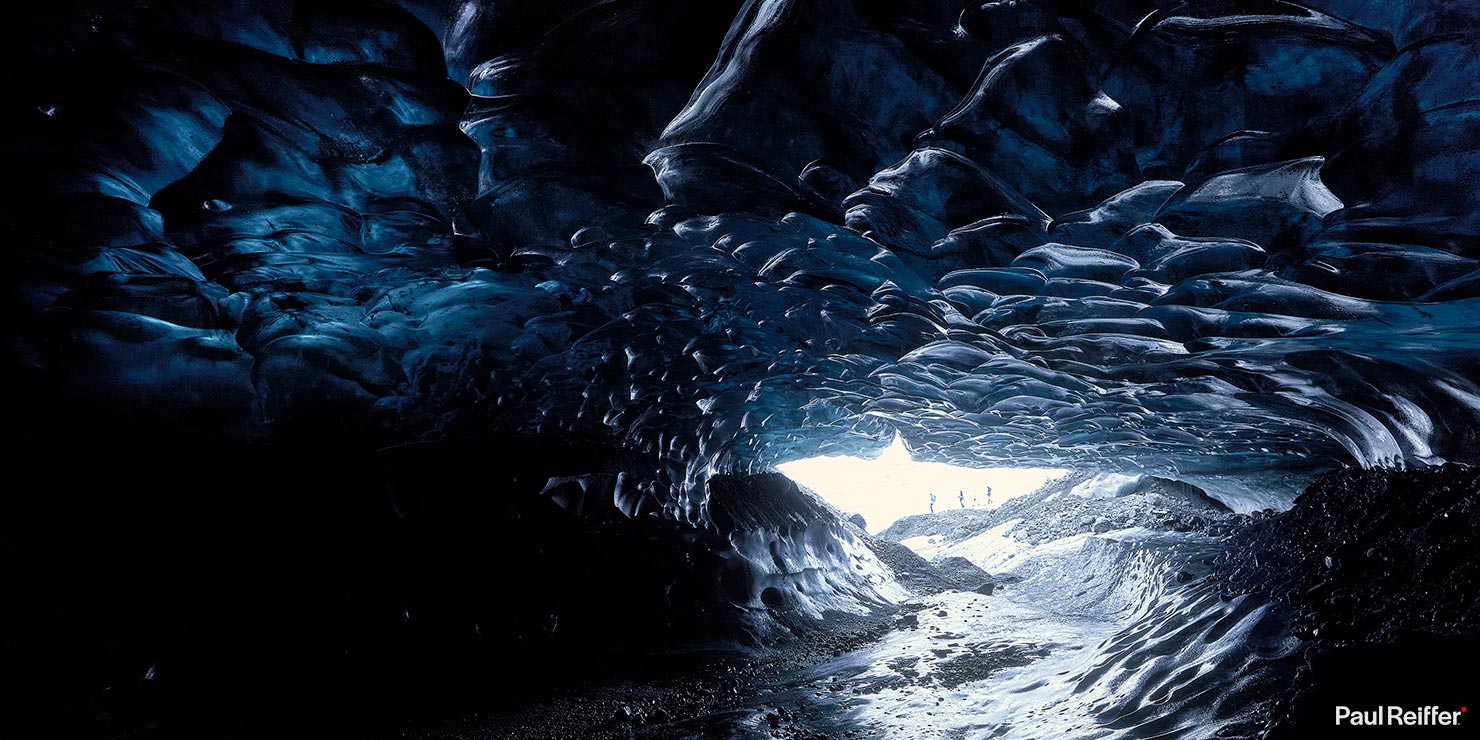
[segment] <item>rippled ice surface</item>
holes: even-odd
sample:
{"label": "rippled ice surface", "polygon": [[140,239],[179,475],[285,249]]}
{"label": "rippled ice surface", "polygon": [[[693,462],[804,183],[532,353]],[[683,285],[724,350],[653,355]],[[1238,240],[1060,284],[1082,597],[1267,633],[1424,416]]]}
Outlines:
{"label": "rippled ice surface", "polygon": [[[1254,736],[1258,701],[1271,695],[1271,682],[1290,674],[1298,641],[1289,635],[1284,615],[1268,603],[1242,597],[1223,602],[1212,585],[1200,579],[1201,561],[1217,553],[1217,543],[1203,536],[1132,529],[1095,536],[1082,534],[1016,553],[1004,570],[1024,580],[1001,587],[991,596],[954,591],[908,603],[894,630],[873,645],[835,657],[805,672],[762,702],[764,711],[782,707],[796,726],[831,737],[940,738],[1193,738]],[[730,737],[776,737],[763,711],[728,727]]]}
{"label": "rippled ice surface", "polygon": [[56,417],[50,399],[67,399],[74,416],[246,439],[348,439],[371,446],[483,433],[592,439],[652,458],[654,503],[672,518],[703,524],[703,482],[715,471],[759,472],[799,458],[876,450],[898,433],[922,460],[1148,473],[1186,480],[1253,508],[1287,504],[1314,472],[1473,460],[1480,415],[1480,288],[1476,60],[1472,3],[1320,4],[1191,3],[1150,17],[1135,3],[965,3],[861,3],[772,2],[592,4],[555,30],[520,37],[501,3],[462,3],[439,48],[423,11],[348,12],[315,3],[310,24],[271,3],[167,14],[123,4],[35,25],[42,40],[71,23],[88,32],[40,43],[26,89],[16,181],[31,183],[6,222],[21,227],[4,273],[19,278],[14,346],[45,390],[38,417]]}

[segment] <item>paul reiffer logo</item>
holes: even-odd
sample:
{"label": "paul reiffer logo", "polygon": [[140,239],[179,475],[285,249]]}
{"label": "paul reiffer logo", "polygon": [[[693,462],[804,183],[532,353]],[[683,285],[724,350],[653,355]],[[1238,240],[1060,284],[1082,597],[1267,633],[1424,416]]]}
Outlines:
{"label": "paul reiffer logo", "polygon": [[1337,726],[1458,726],[1462,715],[1467,713],[1467,707],[1462,707],[1456,711],[1446,711],[1436,706],[1427,706],[1412,710],[1390,705],[1369,710],[1354,710],[1345,706],[1335,706],[1335,720]]}

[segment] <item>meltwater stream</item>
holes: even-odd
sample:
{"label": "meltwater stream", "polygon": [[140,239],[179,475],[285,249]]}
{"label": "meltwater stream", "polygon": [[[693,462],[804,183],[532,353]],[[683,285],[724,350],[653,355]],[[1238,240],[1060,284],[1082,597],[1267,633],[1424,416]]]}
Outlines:
{"label": "meltwater stream", "polygon": [[1200,533],[1161,532],[1136,527],[1101,533],[1084,533],[1025,548],[996,563],[999,585],[989,594],[953,590],[908,601],[877,642],[837,655],[783,679],[753,712],[730,714],[723,729],[729,737],[854,737],[916,739],[1055,738],[1226,738],[1258,735],[1257,714],[1275,686],[1294,672],[1299,641],[1291,635],[1287,612],[1265,600],[1245,595],[1225,600],[1205,574],[1221,547],[1216,539]]}

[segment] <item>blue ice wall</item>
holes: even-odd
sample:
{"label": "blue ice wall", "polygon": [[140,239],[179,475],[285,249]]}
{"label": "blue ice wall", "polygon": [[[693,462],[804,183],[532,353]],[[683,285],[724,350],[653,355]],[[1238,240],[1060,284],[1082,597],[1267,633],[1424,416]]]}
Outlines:
{"label": "blue ice wall", "polygon": [[11,194],[5,199],[8,348],[22,382],[11,395],[30,418],[124,430],[265,440],[330,438],[376,445],[470,433],[595,435],[626,447],[664,473],[650,504],[681,519],[702,520],[705,478],[807,455],[874,448],[899,432],[920,456],[957,462],[1145,470],[1225,483],[1230,491],[1285,487],[1308,471],[1341,466],[1423,465],[1479,458],[1480,137],[1475,9],[1471,3],[1202,3],[775,0],[716,3],[628,0],[597,3],[163,3],[109,7],[60,2],[19,22],[6,55],[20,73],[7,107]]}

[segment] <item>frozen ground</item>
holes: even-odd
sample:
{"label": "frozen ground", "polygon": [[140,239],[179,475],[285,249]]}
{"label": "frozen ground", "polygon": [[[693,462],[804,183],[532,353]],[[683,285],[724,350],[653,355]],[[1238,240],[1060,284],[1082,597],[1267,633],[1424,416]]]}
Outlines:
{"label": "frozen ground", "polygon": [[1005,582],[990,596],[967,592],[949,592],[909,601],[894,619],[894,628],[874,643],[836,657],[801,674],[767,700],[773,714],[804,730],[799,734],[769,733],[765,715],[742,726],[739,737],[1019,738],[1183,738],[1252,736],[1263,708],[1248,689],[1287,673],[1298,641],[1289,635],[1282,613],[1260,599],[1221,600],[1198,575],[1220,546],[1204,535],[1134,528],[1105,534],[1079,534],[1041,545],[994,545],[1006,523],[953,549],[994,570]]}
{"label": "frozen ground", "polygon": [[[1068,532],[1036,543],[1011,536],[1025,521],[1015,516],[963,538],[962,512],[944,512],[899,527],[922,532],[934,525],[940,535],[918,534],[902,541],[930,560],[963,557],[990,573],[996,586],[989,595],[963,589],[913,596],[877,619],[855,619],[843,629],[803,635],[760,657],[705,667],[693,681],[671,679],[660,688],[640,680],[567,695],[556,702],[535,704],[518,714],[456,725],[422,737],[445,738],[562,737],[725,738],[896,738],[903,740],[1015,738],[1171,738],[1254,737],[1262,726],[1273,681],[1288,680],[1299,641],[1290,632],[1286,611],[1259,597],[1222,598],[1207,574],[1223,540],[1199,531],[1180,531],[1154,521],[1104,532]],[[1072,479],[1059,488],[1022,498],[1037,505],[1034,517],[1056,509],[1064,491],[1084,482]],[[1120,497],[1069,497],[1076,501],[1137,503],[1127,488]],[[562,717],[567,726],[550,728],[551,716]]]}

